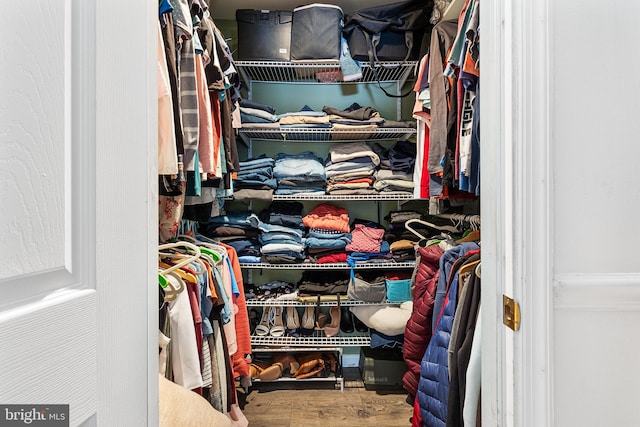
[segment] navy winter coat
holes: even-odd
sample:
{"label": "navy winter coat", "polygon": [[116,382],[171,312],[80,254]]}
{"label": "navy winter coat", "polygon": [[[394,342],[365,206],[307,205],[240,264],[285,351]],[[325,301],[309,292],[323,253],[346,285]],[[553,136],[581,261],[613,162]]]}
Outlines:
{"label": "navy winter coat", "polygon": [[444,301],[444,308],[433,335],[429,343],[421,363],[421,377],[419,381],[417,396],[424,427],[445,427],[447,416],[447,403],[449,387],[448,356],[448,350],[457,300],[458,276],[456,272]]}

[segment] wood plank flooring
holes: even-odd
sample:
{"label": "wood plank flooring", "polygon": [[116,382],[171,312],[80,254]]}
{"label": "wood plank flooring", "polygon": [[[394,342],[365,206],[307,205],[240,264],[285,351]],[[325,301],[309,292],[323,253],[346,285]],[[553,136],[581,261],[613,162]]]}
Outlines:
{"label": "wood plank flooring", "polygon": [[255,384],[246,395],[239,389],[240,406],[251,427],[368,427],[372,426],[391,427],[411,426],[410,418],[412,413],[412,408],[406,401],[406,392],[397,389],[391,390],[387,389],[367,390],[359,376],[359,370],[355,368],[345,368],[345,379],[344,392],[340,391],[339,386],[331,382],[307,382],[301,383],[283,382]]}

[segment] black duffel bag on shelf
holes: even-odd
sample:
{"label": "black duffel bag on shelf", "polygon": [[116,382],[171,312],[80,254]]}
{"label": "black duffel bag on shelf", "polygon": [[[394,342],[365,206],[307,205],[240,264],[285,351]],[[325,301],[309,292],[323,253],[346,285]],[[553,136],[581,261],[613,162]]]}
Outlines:
{"label": "black duffel bag on shelf", "polygon": [[371,62],[372,68],[377,61],[402,61],[417,60],[426,53],[429,46],[432,25],[429,21],[433,7],[433,0],[411,0],[367,8],[358,10],[346,16],[343,33],[348,43],[350,52],[353,59]]}

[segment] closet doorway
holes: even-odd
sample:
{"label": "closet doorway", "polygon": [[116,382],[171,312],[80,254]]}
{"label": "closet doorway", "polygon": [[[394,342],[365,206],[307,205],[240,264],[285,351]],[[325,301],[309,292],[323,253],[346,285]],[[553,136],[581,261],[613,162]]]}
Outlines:
{"label": "closet doorway", "polygon": [[[640,28],[634,21],[639,7],[621,3],[530,1],[484,0],[481,5],[483,49],[482,211],[483,221],[483,423],[490,426],[571,426],[634,425],[640,418],[635,386],[640,379],[640,369],[635,359],[640,346],[634,338],[640,324],[640,269],[634,255],[635,222],[633,215],[640,207],[634,186],[640,149],[631,130],[638,108],[624,77],[638,69],[640,58],[629,53],[630,40],[638,39]],[[69,1],[58,4],[6,2],[2,6],[3,28],[20,35],[20,44],[6,43],[2,49],[5,68],[0,115],[2,126],[3,240],[4,274],[0,279],[4,298],[0,311],[0,329],[4,342],[0,357],[0,403],[70,403],[72,425],[153,425],[157,424],[157,338],[155,269],[157,206],[155,152],[147,142],[155,140],[156,2],[103,2]],[[522,319],[519,331],[511,332],[502,325],[502,294],[513,297],[520,304]],[[25,32],[23,28],[39,28],[39,32]],[[28,91],[45,87],[49,92]]]}

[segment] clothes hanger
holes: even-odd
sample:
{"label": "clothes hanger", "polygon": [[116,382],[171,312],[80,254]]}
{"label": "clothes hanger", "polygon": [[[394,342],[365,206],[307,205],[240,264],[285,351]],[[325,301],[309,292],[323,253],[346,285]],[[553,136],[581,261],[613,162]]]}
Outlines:
{"label": "clothes hanger", "polygon": [[[184,280],[186,280],[192,282],[197,281],[197,279],[194,274],[191,273],[186,271],[181,268],[180,268],[167,273],[167,277],[171,274],[173,274],[179,276]],[[161,261],[159,264],[160,267],[166,269],[167,269],[173,266],[172,265],[168,263]]]}
{"label": "clothes hanger", "polygon": [[222,257],[228,257],[228,253],[227,248],[221,245],[216,241],[205,236],[197,234],[196,239],[200,245],[202,245],[219,252]]}
{"label": "clothes hanger", "polygon": [[427,239],[410,226],[412,224],[418,223],[426,226],[433,229],[443,232],[460,233],[460,229],[454,226],[444,225],[437,225],[423,220],[417,219],[411,219],[405,222],[405,227],[410,231],[422,239]]}
{"label": "clothes hanger", "polygon": [[177,282],[178,286],[176,288],[170,280],[168,280],[168,285],[167,289],[164,289],[165,298],[164,298],[166,302],[170,302],[176,299],[179,293],[181,293],[186,287],[185,283],[179,275],[174,271],[167,274],[168,277],[172,277]]}
{"label": "clothes hanger", "polygon": [[[176,257],[184,259],[176,264],[168,268],[160,271],[165,275],[191,263],[196,260],[200,257],[200,249],[195,245],[191,243],[183,241],[178,242],[165,244],[159,246],[159,251],[159,255],[166,256],[174,258]],[[171,249],[174,248],[185,248],[192,251],[194,253],[192,255],[188,255],[180,253],[174,253],[160,252],[167,249]]]}
{"label": "clothes hanger", "polygon": [[460,277],[471,273],[476,267],[480,263],[480,259],[463,265],[459,268],[458,273]]}
{"label": "clothes hanger", "polygon": [[178,238],[186,240],[191,242],[200,247],[200,252],[208,255],[214,260],[213,265],[217,264],[219,262],[223,259],[228,256],[226,248],[225,248],[220,245],[203,241],[198,238],[188,235],[179,235]]}
{"label": "clothes hanger", "polygon": [[456,243],[458,244],[466,242],[472,242],[480,240],[480,230],[476,229],[474,229],[462,238],[457,240]]}

